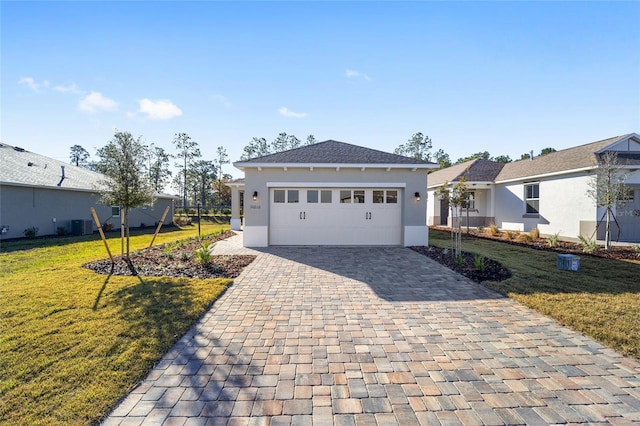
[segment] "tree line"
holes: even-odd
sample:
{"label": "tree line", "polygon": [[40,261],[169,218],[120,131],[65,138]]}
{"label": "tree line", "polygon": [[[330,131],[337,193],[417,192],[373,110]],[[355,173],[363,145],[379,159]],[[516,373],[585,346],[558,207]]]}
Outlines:
{"label": "tree line", "polygon": [[[169,184],[177,193],[183,207],[199,204],[203,206],[231,205],[231,192],[225,184],[232,176],[223,172],[223,166],[230,163],[226,149],[221,146],[217,147],[215,159],[203,159],[199,145],[186,133],[176,133],[172,142],[175,149],[174,153],[167,152],[164,148],[152,144],[145,144],[141,137],[135,138],[128,132],[116,131],[113,139],[104,147],[97,150],[95,160],[92,159],[88,151],[80,145],[75,145],[70,148],[70,161],[74,165],[96,171],[108,176],[118,164],[113,156],[116,146],[121,151],[126,152],[118,162],[126,161],[131,170],[135,170],[140,176],[139,184],[148,184],[151,192],[162,193]],[[173,173],[170,168],[172,159],[177,172]]]}

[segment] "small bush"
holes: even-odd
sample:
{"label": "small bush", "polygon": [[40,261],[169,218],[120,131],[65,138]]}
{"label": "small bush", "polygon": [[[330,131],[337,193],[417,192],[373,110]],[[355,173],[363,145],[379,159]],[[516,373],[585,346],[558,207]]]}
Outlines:
{"label": "small bush", "polygon": [[592,254],[596,253],[598,249],[597,242],[595,239],[590,239],[581,235],[578,236],[578,237],[580,241],[579,243],[582,247],[583,252],[588,254]]}
{"label": "small bush", "polygon": [[480,271],[484,271],[485,267],[485,259],[483,256],[476,254],[474,256],[474,265],[476,269]]}
{"label": "small bush", "polygon": [[488,236],[495,237],[500,235],[500,233],[499,229],[495,224],[491,224],[485,231]]}
{"label": "small bush", "polygon": [[231,210],[229,208],[225,208],[221,210],[221,214],[224,215],[231,215]]}
{"label": "small bush", "polygon": [[203,265],[207,265],[211,263],[213,256],[213,251],[216,244],[211,244],[204,242],[201,247],[194,252],[197,261]]}
{"label": "small bush", "polygon": [[463,256],[459,254],[455,257],[455,263],[458,265],[462,265],[464,262]]}
{"label": "small bush", "polygon": [[514,240],[519,234],[519,233],[515,231],[511,231],[507,230],[509,231],[505,231],[505,237],[509,240]]}
{"label": "small bush", "polygon": [[636,256],[636,257],[640,258],[640,244],[633,244],[632,247],[633,250]]}
{"label": "small bush", "polygon": [[179,217],[175,217],[174,222],[177,226],[181,227],[183,226],[187,226],[192,224],[192,221],[190,217],[181,216]]}
{"label": "small bush", "polygon": [[180,257],[181,261],[185,261],[185,262],[189,260],[189,256],[188,254],[183,252]]}
{"label": "small bush", "polygon": [[528,243],[533,241],[534,240],[530,233],[519,233],[516,238],[516,240],[520,242],[524,242]]}
{"label": "small bush", "polygon": [[33,226],[28,228],[27,228],[23,231],[24,235],[28,238],[35,238],[37,235],[39,231],[39,230],[37,227]]}
{"label": "small bush", "polygon": [[113,230],[113,223],[108,222],[103,225],[103,229],[106,231],[110,231]]}
{"label": "small bush", "polygon": [[536,240],[540,238],[540,232],[538,228],[537,227],[532,229],[531,229],[529,233],[530,237],[534,240]]}
{"label": "small bush", "polygon": [[556,233],[556,234],[548,236],[547,239],[547,243],[549,247],[556,247],[558,243],[559,239],[559,233]]}
{"label": "small bush", "polygon": [[59,236],[64,236],[66,235],[66,231],[65,227],[57,227],[56,230],[56,234]]}

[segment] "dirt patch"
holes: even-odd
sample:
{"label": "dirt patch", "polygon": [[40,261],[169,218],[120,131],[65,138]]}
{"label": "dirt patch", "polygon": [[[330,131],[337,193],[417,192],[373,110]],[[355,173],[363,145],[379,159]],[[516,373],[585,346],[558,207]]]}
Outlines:
{"label": "dirt patch", "polygon": [[432,259],[476,282],[480,283],[484,281],[493,281],[498,282],[512,277],[511,271],[498,262],[489,258],[479,257],[471,253],[466,252],[462,252],[458,258],[454,257],[453,252],[449,249],[432,246],[426,247],[422,245],[417,247],[411,247],[411,249]]}
{"label": "dirt patch", "polygon": [[232,231],[225,231],[224,233],[203,238],[202,242],[195,239],[183,240],[156,246],[130,255],[130,262],[120,256],[114,257],[115,265],[111,263],[110,258],[84,264],[83,267],[93,270],[98,273],[118,275],[163,276],[197,278],[235,278],[241,273],[243,269],[253,261],[256,256],[246,255],[212,256],[211,261],[206,264],[199,263],[195,255],[195,251],[202,247],[203,242],[211,244],[235,235]]}

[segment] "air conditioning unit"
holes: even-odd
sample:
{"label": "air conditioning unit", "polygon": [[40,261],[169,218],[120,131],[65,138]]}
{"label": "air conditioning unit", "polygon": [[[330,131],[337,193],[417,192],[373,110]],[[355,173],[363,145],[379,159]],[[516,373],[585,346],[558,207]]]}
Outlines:
{"label": "air conditioning unit", "polygon": [[84,220],[83,233],[83,235],[91,235],[93,232],[93,221],[91,220]]}

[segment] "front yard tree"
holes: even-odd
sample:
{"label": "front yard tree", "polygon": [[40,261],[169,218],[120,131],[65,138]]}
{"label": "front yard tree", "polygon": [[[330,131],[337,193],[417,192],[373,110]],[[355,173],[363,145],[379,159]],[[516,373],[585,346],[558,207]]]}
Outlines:
{"label": "front yard tree", "polygon": [[85,168],[89,168],[90,164],[89,159],[90,156],[89,152],[80,145],[75,145],[70,148],[70,160],[72,164],[76,166]]}
{"label": "front yard tree", "polygon": [[104,204],[120,206],[124,221],[124,229],[126,237],[126,258],[129,259],[129,210],[152,203],[154,199],[154,192],[149,180],[146,166],[149,154],[148,147],[141,142],[140,138],[134,139],[130,132],[116,132],[113,139],[104,147],[97,151],[98,160],[95,164],[95,169],[106,177],[101,182],[101,200]]}
{"label": "front yard tree", "polygon": [[[625,183],[629,173],[619,164],[616,152],[606,152],[600,155],[595,173],[589,184],[590,188],[587,193],[594,201],[598,207],[602,207],[606,210],[602,218],[605,218],[605,249],[610,250],[611,234],[611,220],[616,221],[613,209],[617,206],[622,207],[629,201],[629,197]],[[599,219],[597,226],[598,226],[603,219]]]}
{"label": "front yard tree", "polygon": [[163,148],[152,145],[150,146],[149,159],[149,177],[153,188],[156,192],[160,192],[164,190],[164,188],[172,174],[169,168],[169,163],[171,155],[166,152]]}
{"label": "front yard tree", "polygon": [[443,185],[436,191],[436,195],[442,200],[447,199],[451,210],[451,233],[453,244],[453,255],[457,258],[462,255],[462,249],[461,245],[462,237],[462,228],[461,223],[462,209],[468,204],[469,196],[468,187],[464,178],[461,178],[451,189],[449,182],[445,181]]}
{"label": "front yard tree", "polygon": [[186,208],[187,204],[187,193],[188,171],[194,160],[201,157],[198,143],[192,140],[188,134],[184,133],[176,133],[173,142],[178,152],[176,156],[180,161],[174,165],[179,168],[182,179],[182,187],[183,207]]}
{"label": "front yard tree", "polygon": [[431,155],[430,151],[432,148],[432,142],[430,138],[418,131],[417,133],[413,134],[406,144],[402,144],[397,147],[394,152],[396,154],[424,161],[431,161]]}

